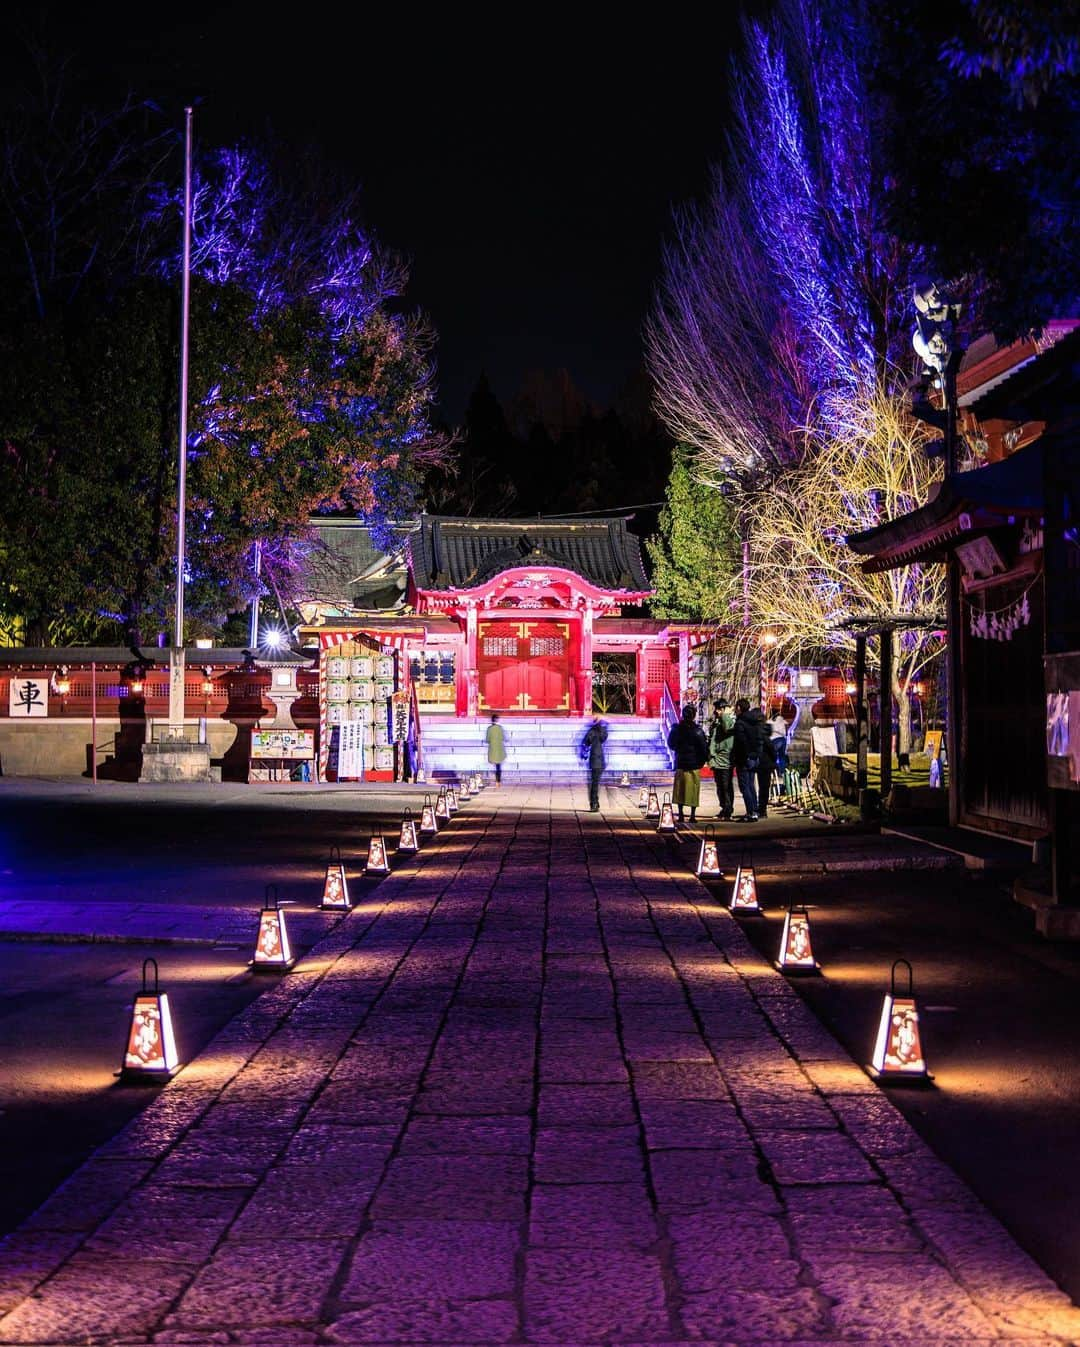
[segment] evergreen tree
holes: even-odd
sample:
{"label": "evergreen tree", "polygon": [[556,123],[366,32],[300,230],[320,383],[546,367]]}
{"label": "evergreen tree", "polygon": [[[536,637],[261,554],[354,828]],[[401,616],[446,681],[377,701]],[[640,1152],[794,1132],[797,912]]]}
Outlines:
{"label": "evergreen tree", "polygon": [[734,513],[724,495],[694,476],[694,457],[683,447],[676,450],[666,492],[666,503],[660,514],[658,533],[646,541],[656,596],[651,603],[652,612],[661,617],[722,623],[739,619],[731,610],[731,597],[742,565],[741,550]]}

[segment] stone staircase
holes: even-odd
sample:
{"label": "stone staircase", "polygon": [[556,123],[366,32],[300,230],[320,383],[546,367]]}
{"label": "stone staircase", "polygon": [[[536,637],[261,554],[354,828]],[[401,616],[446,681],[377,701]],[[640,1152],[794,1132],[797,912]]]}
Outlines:
{"label": "stone staircase", "polygon": [[[499,717],[505,733],[507,755],[503,778],[508,782],[581,782],[587,772],[577,750],[590,720],[560,716],[507,716]],[[485,736],[490,716],[461,718],[426,715],[421,720],[423,765],[428,779],[451,780],[473,771],[489,772]],[[635,717],[603,717],[610,731],[605,747],[605,782],[627,771],[633,783],[671,779],[670,757],[662,738],[660,720]]]}

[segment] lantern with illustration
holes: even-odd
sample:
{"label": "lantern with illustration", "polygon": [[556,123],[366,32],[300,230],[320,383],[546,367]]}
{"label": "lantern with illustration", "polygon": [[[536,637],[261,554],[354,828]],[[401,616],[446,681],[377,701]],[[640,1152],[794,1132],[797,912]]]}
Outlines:
{"label": "lantern with illustration", "polygon": [[704,830],[700,847],[696,875],[702,879],[722,879],[722,872],[719,862],[718,848],[713,827],[709,824]]}
{"label": "lantern with illustration", "polygon": [[784,973],[813,974],[820,970],[812,950],[808,910],[804,907],[790,906],[785,916],[778,957],[775,966]]}
{"label": "lantern with illustration", "polygon": [[[179,1066],[167,994],[159,986],[157,961],[148,957],[142,964],[142,985],[133,1002],[129,1031],[120,1076],[122,1082],[143,1083],[169,1080]],[[151,988],[148,970],[152,966],[153,984]]]}
{"label": "lantern with illustration", "polygon": [[672,833],[677,831],[671,799],[669,794],[665,794],[661,808],[657,828],[657,832]]}
{"label": "lantern with illustration", "polygon": [[323,910],[348,911],[352,906],[349,894],[346,875],[339,848],[335,845],[331,849],[330,857],[326,870],[322,900],[319,907]]}
{"label": "lantern with illustration", "polygon": [[[892,965],[889,991],[884,998],[870,1072],[882,1084],[916,1084],[932,1080],[923,1054],[918,1013],[913,987],[913,972],[909,961],[898,959]],[[907,970],[907,994],[899,997],[896,990],[896,972],[901,965]]]}
{"label": "lantern with illustration", "polygon": [[645,813],[645,818],[654,818],[659,819],[660,815],[660,804],[658,795],[655,789],[650,788],[648,792]]}
{"label": "lantern with illustration", "polygon": [[283,904],[279,898],[276,885],[267,885],[265,892],[264,902],[261,910],[254,954],[251,966],[255,971],[287,971],[295,961],[290,948]]}
{"label": "lantern with illustration", "polygon": [[474,794],[478,794],[485,788],[486,782],[479,772],[473,774],[472,779],[472,789]]}
{"label": "lantern with illustration", "polygon": [[637,806],[643,810],[647,808],[648,803],[649,789],[647,785],[643,784],[639,787]]}
{"label": "lantern with illustration", "polygon": [[448,794],[445,787],[440,790],[435,803],[434,812],[436,820],[443,822],[449,821],[451,813],[448,800]]}
{"label": "lantern with illustration", "polygon": [[384,876],[390,873],[388,854],[385,838],[381,832],[374,830],[369,840],[365,870],[365,875],[378,876]]}
{"label": "lantern with illustration", "polygon": [[458,800],[464,801],[470,798],[471,792],[468,776],[461,779]]}
{"label": "lantern with illustration", "polygon": [[629,773],[625,771],[621,773],[620,786],[625,787],[629,787],[631,783],[630,780]]}
{"label": "lantern with illustration", "polygon": [[747,857],[738,864],[733,885],[729,908],[731,912],[740,915],[757,915],[762,912],[758,901],[756,875],[751,859]]}
{"label": "lantern with illustration", "polygon": [[436,836],[438,832],[438,822],[435,808],[432,804],[430,795],[425,795],[420,817],[419,832],[421,836]]}
{"label": "lantern with illustration", "polygon": [[459,811],[459,801],[457,791],[454,785],[450,784],[446,789],[447,805],[450,816]]}
{"label": "lantern with illustration", "polygon": [[406,808],[403,812],[400,828],[398,850],[403,853],[414,854],[419,850],[419,845],[416,825],[410,809]]}

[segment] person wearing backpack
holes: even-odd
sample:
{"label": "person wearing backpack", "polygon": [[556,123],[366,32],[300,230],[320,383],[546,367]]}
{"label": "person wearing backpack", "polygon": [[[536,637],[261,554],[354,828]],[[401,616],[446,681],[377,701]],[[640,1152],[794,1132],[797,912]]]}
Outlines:
{"label": "person wearing backpack", "polygon": [[599,786],[605,766],[604,744],[608,736],[608,726],[599,716],[594,716],[593,721],[583,737],[580,747],[581,760],[589,767],[589,812],[598,812],[600,808],[599,795]]}
{"label": "person wearing backpack", "polygon": [[681,720],[673,726],[668,736],[667,745],[675,754],[675,773],[671,800],[678,808],[678,823],[685,823],[684,807],[690,807],[690,823],[696,822],[696,810],[700,801],[700,770],[708,760],[708,743],[702,730],[696,723],[696,713],[694,705],[686,705],[683,709]]}

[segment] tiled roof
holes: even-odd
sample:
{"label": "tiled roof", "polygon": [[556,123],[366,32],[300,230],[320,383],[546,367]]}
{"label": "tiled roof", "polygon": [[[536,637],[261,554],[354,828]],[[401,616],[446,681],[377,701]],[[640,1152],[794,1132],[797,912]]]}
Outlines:
{"label": "tiled roof", "polygon": [[570,570],[602,589],[646,592],[651,589],[643,569],[639,540],[627,531],[626,518],[526,519],[483,519],[423,515],[417,532],[409,538],[414,583],[421,590],[469,589],[481,585],[506,569],[527,566],[557,566]]}
{"label": "tiled roof", "polygon": [[305,562],[301,599],[307,602],[329,603],[363,611],[392,610],[404,603],[406,584],[405,542],[412,525],[393,526],[390,551],[374,544],[369,526],[355,520],[314,519],[312,523],[317,539]]}

